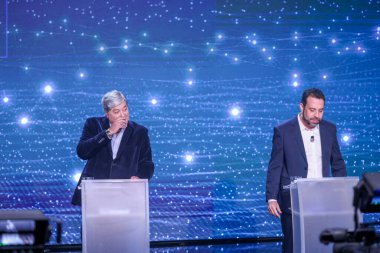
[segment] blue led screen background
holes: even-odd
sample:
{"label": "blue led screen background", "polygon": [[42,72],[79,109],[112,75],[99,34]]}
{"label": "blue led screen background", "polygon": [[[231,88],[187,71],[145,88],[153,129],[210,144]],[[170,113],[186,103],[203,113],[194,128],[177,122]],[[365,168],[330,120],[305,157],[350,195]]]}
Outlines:
{"label": "blue led screen background", "polygon": [[6,31],[7,27],[7,5],[6,1],[2,0],[4,1],[0,1],[0,58],[6,57],[7,55],[7,35]]}
{"label": "blue led screen background", "polygon": [[359,176],[365,171],[378,171],[380,163],[379,152],[380,135],[379,131],[380,27],[380,1],[135,1],[8,1],[8,57],[0,59],[1,115],[0,131],[1,209],[39,209],[49,216],[63,219],[63,243],[80,243],[80,209],[69,204],[76,183],[75,178],[85,164],[76,155],[76,147],[86,117],[103,115],[100,103],[101,96],[113,88],[125,93],[130,103],[131,119],[149,128],[156,171],[150,183],[150,220],[151,240],[162,240],[281,236],[280,221],[267,215],[265,199],[266,170],[270,154],[273,126],[297,115],[303,89],[314,86],[321,88],[327,97],[324,117],[338,124],[338,136],[350,176]]}

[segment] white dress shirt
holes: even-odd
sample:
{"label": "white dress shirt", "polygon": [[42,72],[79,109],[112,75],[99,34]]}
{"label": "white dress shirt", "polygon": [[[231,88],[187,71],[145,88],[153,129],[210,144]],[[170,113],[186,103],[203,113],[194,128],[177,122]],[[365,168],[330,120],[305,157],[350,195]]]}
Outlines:
{"label": "white dress shirt", "polygon": [[125,130],[125,128],[123,128],[117,133],[116,133],[112,136],[111,143],[112,151],[113,155],[113,159],[115,159],[117,155],[117,153],[119,149],[123,134]]}
{"label": "white dress shirt", "polygon": [[318,125],[311,129],[307,128],[302,122],[301,117],[301,113],[298,116],[298,121],[300,128],[304,146],[308,165],[308,169],[307,178],[323,178],[322,171],[322,160],[321,143],[319,125]]}

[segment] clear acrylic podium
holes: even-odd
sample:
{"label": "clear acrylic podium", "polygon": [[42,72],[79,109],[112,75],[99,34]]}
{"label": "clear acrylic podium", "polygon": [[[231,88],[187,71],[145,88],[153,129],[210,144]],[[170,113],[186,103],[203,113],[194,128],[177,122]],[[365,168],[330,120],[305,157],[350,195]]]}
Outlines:
{"label": "clear acrylic podium", "polygon": [[82,191],[82,247],[84,253],[148,253],[149,251],[149,205],[148,180],[143,179],[139,180],[83,180],[81,185]]}
{"label": "clear acrylic podium", "polygon": [[308,179],[305,178],[299,179],[294,183],[290,185],[293,225],[293,253],[319,253],[332,252],[333,244],[325,245],[320,242],[319,237],[323,230],[331,228],[339,228],[354,229],[354,214],[353,199],[354,193],[353,188],[359,181],[359,177],[342,177],[338,178]]}

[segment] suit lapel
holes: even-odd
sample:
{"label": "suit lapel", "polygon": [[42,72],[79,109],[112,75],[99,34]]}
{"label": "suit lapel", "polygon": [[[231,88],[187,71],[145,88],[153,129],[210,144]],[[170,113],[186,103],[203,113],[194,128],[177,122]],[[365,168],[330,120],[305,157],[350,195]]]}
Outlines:
{"label": "suit lapel", "polygon": [[327,135],[326,129],[324,124],[322,120],[319,125],[320,136],[321,148],[321,152],[322,158],[321,156],[322,162],[322,173],[323,177],[327,177],[329,173],[327,169],[327,171],[324,169],[329,167],[325,165],[325,154]]}
{"label": "suit lapel", "polygon": [[[109,129],[110,126],[109,121],[107,117],[103,117],[102,124],[101,128],[102,127],[101,131],[103,131]],[[108,152],[112,159],[112,156],[113,158],[112,151],[111,141],[109,141],[107,146]]]}
{"label": "suit lapel", "polygon": [[120,143],[120,144],[117,155],[116,156],[115,160],[119,158],[119,157],[122,153],[126,146],[131,135],[133,131],[133,129],[130,123],[128,123],[128,125],[123,134],[122,139]]}
{"label": "suit lapel", "polygon": [[298,121],[298,114],[297,116],[293,122],[293,126],[295,137],[296,142],[298,147],[300,151],[302,156],[306,163],[307,165],[307,161],[305,149],[304,145],[300,128]]}

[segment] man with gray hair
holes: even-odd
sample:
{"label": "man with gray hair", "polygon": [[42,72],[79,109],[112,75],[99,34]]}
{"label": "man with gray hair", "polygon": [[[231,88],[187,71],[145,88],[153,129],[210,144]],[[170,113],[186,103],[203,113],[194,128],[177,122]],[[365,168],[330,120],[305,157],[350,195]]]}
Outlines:
{"label": "man with gray hair", "polygon": [[152,158],[150,142],[147,129],[141,125],[129,120],[130,115],[127,101],[123,94],[119,91],[113,90],[104,95],[101,102],[105,113],[104,117],[91,117],[86,120],[80,140],[77,146],[77,153],[80,158],[87,161],[73,196],[72,200],[72,204],[77,205],[81,205],[80,185],[82,178],[89,177],[96,179],[150,179],[154,171],[154,165]]}

